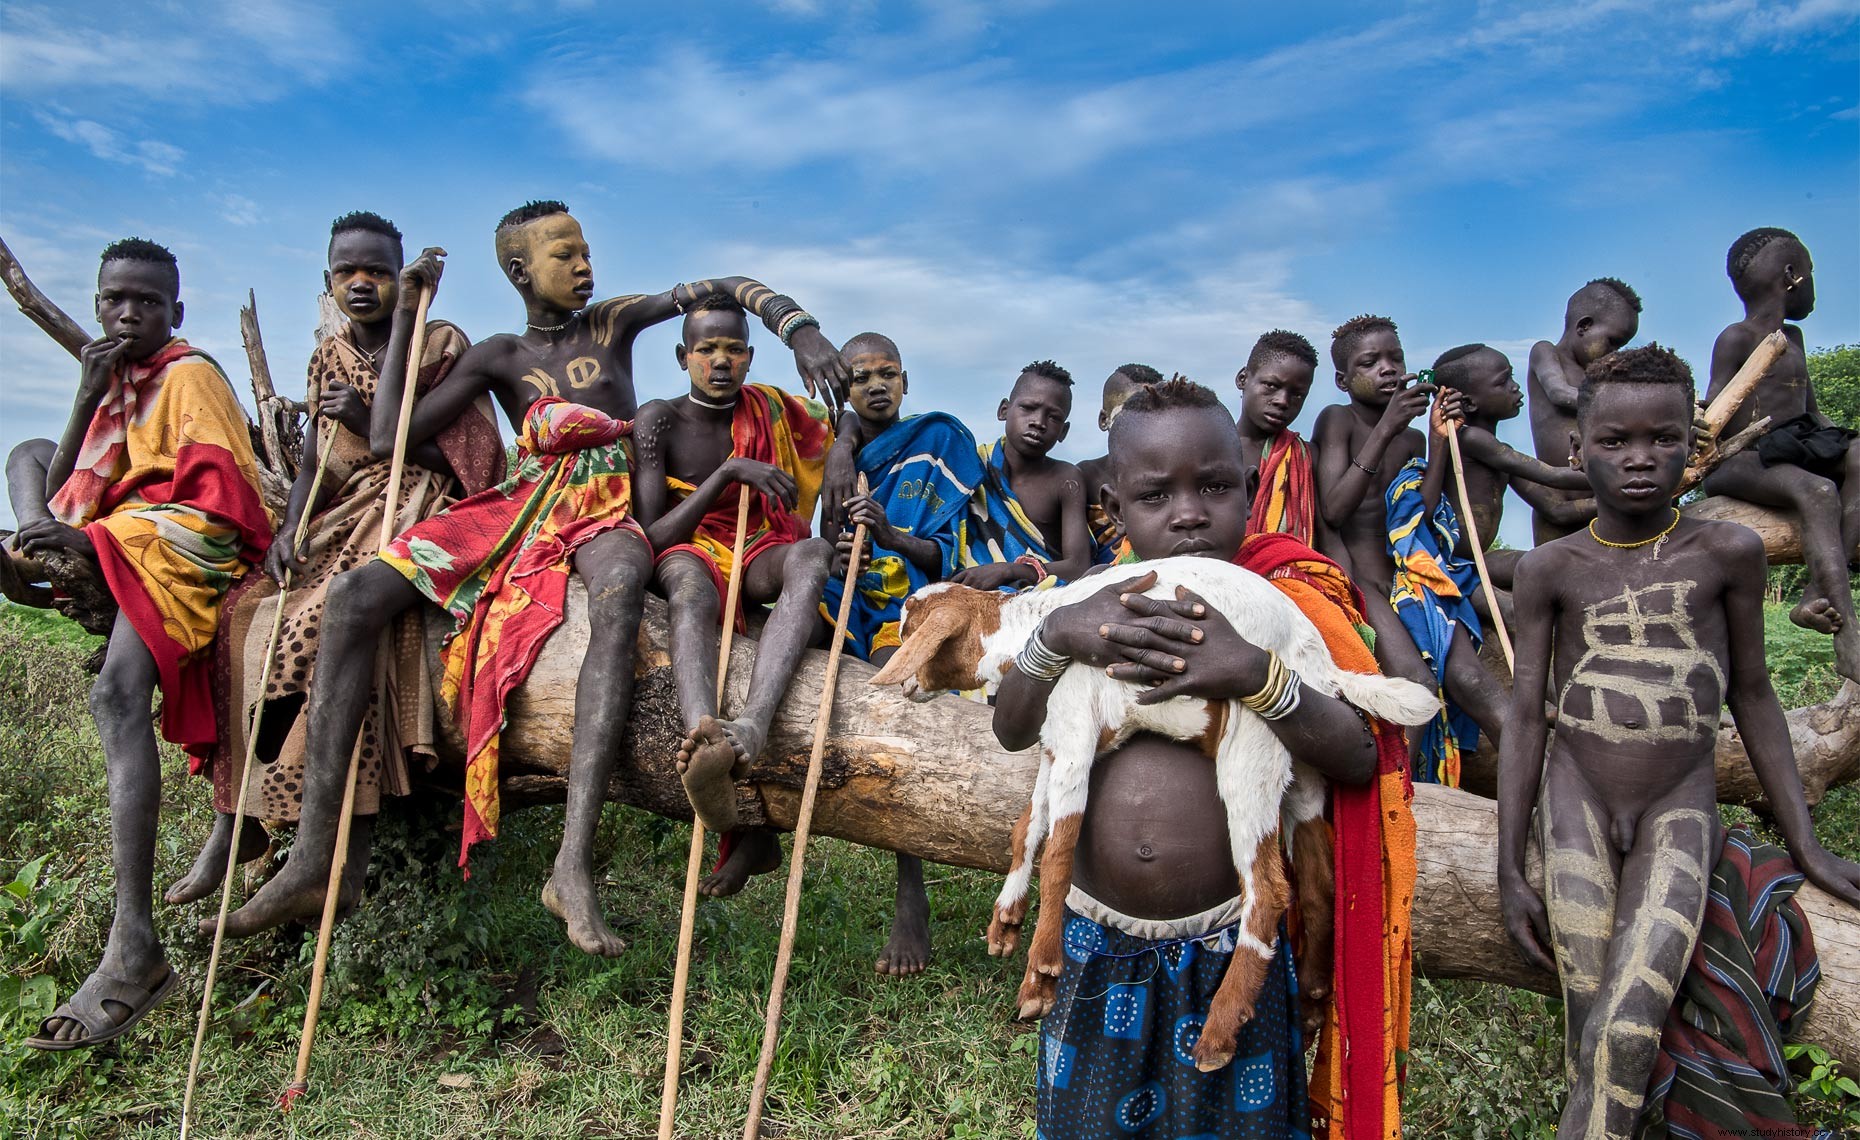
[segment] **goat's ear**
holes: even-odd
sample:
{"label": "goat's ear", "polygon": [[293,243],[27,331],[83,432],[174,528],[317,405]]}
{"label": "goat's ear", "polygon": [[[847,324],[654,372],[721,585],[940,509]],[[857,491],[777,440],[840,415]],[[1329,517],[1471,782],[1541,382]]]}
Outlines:
{"label": "goat's ear", "polygon": [[958,613],[949,608],[940,608],[926,616],[922,624],[904,639],[898,650],[870,680],[871,685],[898,685],[912,677],[933,657],[943,644],[961,632],[963,623]]}

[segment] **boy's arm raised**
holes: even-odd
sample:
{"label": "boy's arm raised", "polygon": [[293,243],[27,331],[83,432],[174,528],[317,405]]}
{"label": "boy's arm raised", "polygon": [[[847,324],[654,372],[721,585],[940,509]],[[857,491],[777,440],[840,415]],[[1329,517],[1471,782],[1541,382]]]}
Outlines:
{"label": "boy's arm raised", "polygon": [[1584,525],[1596,516],[1595,500],[1592,495],[1573,500],[1553,494],[1543,485],[1529,479],[1516,479],[1509,485],[1529,507],[1556,526],[1571,529]]}
{"label": "boy's arm raised", "polygon": [[1817,885],[1854,906],[1860,907],[1860,866],[1830,854],[1815,837],[1785,717],[1772,686],[1764,648],[1762,599],[1767,567],[1762,542],[1754,532],[1733,524],[1718,524],[1737,533],[1713,545],[1724,561],[1726,627],[1729,635],[1730,674],[1726,701],[1778,828],[1798,867]]}
{"label": "boy's arm raised", "polygon": [[1546,564],[1557,557],[1556,552],[1539,550],[1526,553],[1516,567],[1514,582],[1516,663],[1511,702],[1500,751],[1498,803],[1499,839],[1497,866],[1502,912],[1509,934],[1528,962],[1555,972],[1549,951],[1548,919],[1541,894],[1529,883],[1525,873],[1527,839],[1542,775],[1548,727],[1543,696],[1550,667],[1556,604],[1550,592],[1551,572]]}
{"label": "boy's arm raised", "polygon": [[1575,410],[1579,391],[1578,387],[1567,382],[1561,361],[1558,357],[1555,345],[1547,341],[1539,341],[1531,349],[1527,365],[1530,377],[1535,378],[1552,405],[1564,413],[1573,414]]}
{"label": "boy's arm raised", "polygon": [[126,338],[106,335],[90,342],[80,350],[80,383],[69,420],[48,467],[45,492],[48,499],[57,494],[75,468],[77,457],[96,411],[108,392],[113,374],[122,365],[130,341]]}
{"label": "boy's arm raised", "polygon": [[1555,466],[1520,452],[1499,440],[1496,435],[1480,427],[1464,425],[1460,432],[1461,448],[1466,458],[1517,479],[1562,490],[1588,491],[1591,485],[1586,474],[1579,469]]}
{"label": "boy's arm raised", "polygon": [[[444,250],[429,246],[417,260],[403,268],[389,343],[383,351],[380,374],[370,414],[369,447],[377,459],[392,455],[420,293],[426,289],[436,290],[443,268]],[[469,347],[448,376],[414,404],[407,440],[410,449],[418,446],[449,426],[492,386],[495,376],[486,366],[497,350],[495,338]]]}

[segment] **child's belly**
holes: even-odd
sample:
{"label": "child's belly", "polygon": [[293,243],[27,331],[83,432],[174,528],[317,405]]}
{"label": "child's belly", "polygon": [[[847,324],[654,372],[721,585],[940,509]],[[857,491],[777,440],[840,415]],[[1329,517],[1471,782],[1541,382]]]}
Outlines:
{"label": "child's belly", "polygon": [[1105,905],[1133,917],[1159,919],[1199,914],[1235,897],[1239,890],[1230,848],[1225,809],[1219,797],[1213,762],[1197,749],[1143,733],[1116,752],[1098,759],[1093,769],[1086,817],[1075,854],[1074,883]]}

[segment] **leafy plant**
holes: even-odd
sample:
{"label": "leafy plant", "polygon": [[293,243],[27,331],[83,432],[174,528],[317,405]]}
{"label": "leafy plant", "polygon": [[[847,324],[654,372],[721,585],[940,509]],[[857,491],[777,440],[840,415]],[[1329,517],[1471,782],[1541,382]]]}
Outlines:
{"label": "leafy plant", "polygon": [[1823,1048],[1812,1044],[1798,1043],[1784,1046],[1784,1057],[1792,1063],[1792,1071],[1807,1067],[1807,1074],[1799,1077],[1797,1087],[1797,1106],[1806,1119],[1822,1126],[1840,1126],[1846,1129],[1860,1129],[1860,1083],[1842,1073],[1840,1064]]}

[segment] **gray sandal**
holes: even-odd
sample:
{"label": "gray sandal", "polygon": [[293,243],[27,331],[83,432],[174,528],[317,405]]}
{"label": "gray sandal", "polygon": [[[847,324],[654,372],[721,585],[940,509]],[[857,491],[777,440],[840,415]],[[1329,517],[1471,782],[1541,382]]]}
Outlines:
{"label": "gray sandal", "polygon": [[[152,989],[99,971],[90,976],[70,998],[40,1023],[40,1035],[24,1040],[26,1047],[47,1051],[66,1051],[97,1046],[123,1035],[161,1002],[179,980],[179,973],[169,966],[165,975]],[[50,1036],[50,1023],[58,1020],[75,1022],[84,1030],[82,1037],[61,1040]],[[104,1002],[114,1002],[130,1009],[130,1014],[120,1023],[116,1023],[104,1007]]]}

